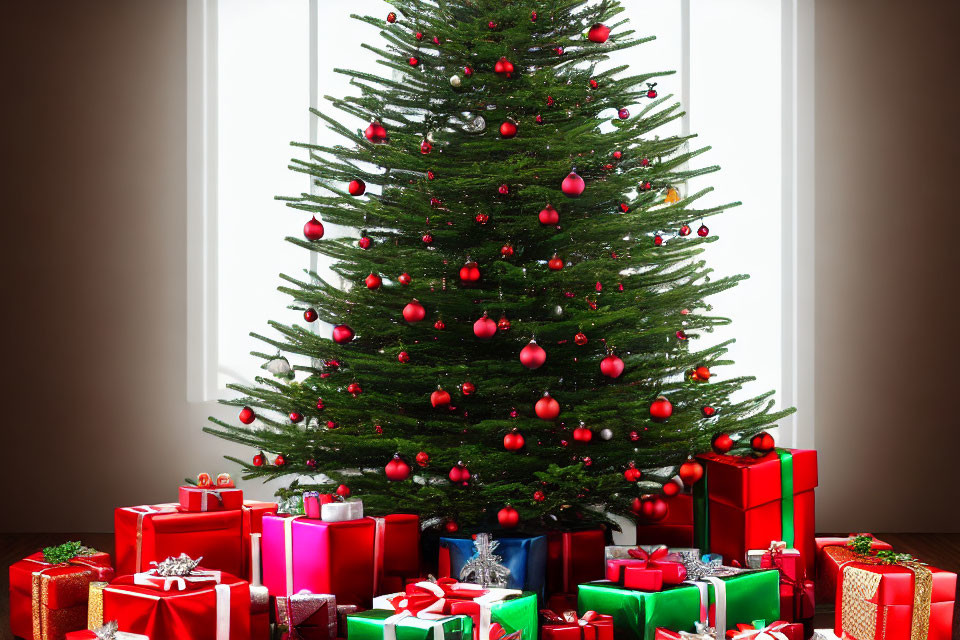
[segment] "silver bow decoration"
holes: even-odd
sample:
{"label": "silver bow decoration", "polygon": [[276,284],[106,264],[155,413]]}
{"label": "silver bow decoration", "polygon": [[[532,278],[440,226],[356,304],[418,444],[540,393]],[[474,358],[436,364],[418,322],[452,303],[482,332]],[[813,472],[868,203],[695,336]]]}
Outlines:
{"label": "silver bow decoration", "polygon": [[190,557],[186,553],[182,553],[179,557],[169,557],[156,565],[156,575],[163,577],[182,577],[189,576],[199,565],[203,558],[201,557],[195,560]]}
{"label": "silver bow decoration", "polygon": [[491,538],[489,533],[478,533],[474,542],[477,553],[465,563],[458,576],[460,582],[473,582],[485,587],[505,587],[511,570],[501,564],[502,557],[494,553],[499,543]]}
{"label": "silver bow decoration", "polygon": [[112,621],[104,624],[98,628],[93,630],[93,632],[98,640],[115,640],[118,630],[118,621]]}
{"label": "silver bow decoration", "polygon": [[695,581],[700,580],[707,576],[720,577],[735,575],[745,571],[739,568],[726,566],[722,565],[722,557],[716,554],[709,554],[699,557],[694,554],[684,553],[686,554],[679,554],[681,562],[687,570],[687,579]]}

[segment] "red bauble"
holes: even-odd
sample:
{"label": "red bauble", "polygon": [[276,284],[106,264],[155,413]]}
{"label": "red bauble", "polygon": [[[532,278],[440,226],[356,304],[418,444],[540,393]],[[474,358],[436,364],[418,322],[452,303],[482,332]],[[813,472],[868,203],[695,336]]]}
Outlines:
{"label": "red bauble", "polygon": [[433,171],[429,169],[426,173],[426,177],[430,180],[434,180],[435,179],[435,175]]}
{"label": "red bauble", "polygon": [[531,14],[530,18],[531,22],[536,22],[538,17],[538,15],[536,11],[532,11]]}
{"label": "red bauble", "polygon": [[514,255],[514,250],[511,244],[508,243],[502,246],[500,252],[503,257],[510,257]]}
{"label": "red bauble", "polygon": [[640,162],[641,166],[645,167],[649,166],[650,162],[648,158],[642,158]]}
{"label": "red bauble", "polygon": [[400,284],[405,286],[411,284],[412,280],[411,276],[407,273],[403,273],[398,276],[398,281]]}
{"label": "red bauble", "polygon": [[421,142],[420,149],[420,153],[425,155],[431,153],[432,149],[432,144],[426,139]]}
{"label": "red bauble", "polygon": [[663,238],[660,234],[656,234],[654,238],[654,246],[658,247],[663,245]]}
{"label": "red bauble", "polygon": [[552,205],[548,204],[540,211],[538,218],[541,224],[546,225],[555,225],[559,223],[559,213]]}
{"label": "red bauble", "polygon": [[678,475],[686,486],[691,486],[697,482],[703,477],[704,469],[700,463],[691,458],[680,465]]}
{"label": "red bauble", "polygon": [[699,237],[704,237],[708,236],[709,232],[709,228],[706,226],[702,224],[698,229],[697,233]]}
{"label": "red bauble", "polygon": [[506,57],[502,57],[494,64],[494,71],[498,74],[510,78],[515,69],[513,64]]}
{"label": "red bauble", "polygon": [[501,195],[505,195],[509,194],[509,185],[505,184],[501,184],[498,189],[498,191]]}
{"label": "red bauble", "polygon": [[465,484],[469,482],[470,478],[470,473],[467,467],[462,462],[458,462],[455,466],[452,467],[448,474],[450,481],[456,484]]}
{"label": "red bauble", "polygon": [[541,114],[537,114],[535,117],[535,121],[537,124],[541,124],[543,123],[543,119]]}
{"label": "red bauble", "polygon": [[595,79],[591,78],[590,78],[589,82],[590,86],[594,89],[598,88],[598,83]]}
{"label": "red bauble", "polygon": [[266,461],[265,457],[262,453],[258,453],[253,457],[252,462],[253,466],[260,467],[264,465]]}
{"label": "red bauble", "polygon": [[388,23],[395,23],[397,18],[396,14],[394,12],[390,12],[389,14],[388,12],[387,19],[386,17]]}
{"label": "red bauble", "polygon": [[444,530],[449,533],[456,533],[459,529],[458,525],[455,521],[449,520],[444,524]]}
{"label": "red bauble", "polygon": [[418,41],[421,40],[424,36],[425,35],[421,32],[416,32],[415,36]]}
{"label": "red bauble", "polygon": [[622,158],[622,152],[618,150],[612,153],[614,159],[618,160]]}
{"label": "red bauble", "polygon": [[705,366],[698,366],[694,371],[695,379],[705,381],[709,379],[711,375],[709,368]]}
{"label": "red bauble", "polygon": [[691,229],[689,225],[685,224],[681,226],[679,231],[679,235],[683,237],[687,236],[691,233]]}
{"label": "red bauble", "polygon": [[553,254],[555,255],[548,261],[547,265],[550,270],[558,271],[562,269],[564,265],[563,261],[557,254]]}
{"label": "red bauble", "polygon": [[465,66],[464,69],[464,74],[467,76],[471,76],[473,72],[471,67],[469,66]]}
{"label": "red bauble", "polygon": [[638,496],[631,501],[631,511],[635,514],[639,516],[641,512],[643,502]]}
{"label": "red bauble", "polygon": [[241,423],[249,425],[256,419],[256,415],[253,409],[245,405],[240,411],[238,417]]}
{"label": "red bauble", "polygon": [[586,443],[592,440],[593,435],[592,431],[588,428],[581,425],[573,430],[573,439],[578,442]]}
{"label": "red bauble", "polygon": [[582,332],[578,332],[578,333],[574,335],[574,340],[575,344],[579,346],[583,346],[588,343],[588,339],[586,335]]}
{"label": "red bauble", "polygon": [[569,197],[577,197],[581,195],[585,189],[585,182],[579,175],[572,171],[568,175],[562,182],[561,189],[564,194]]}
{"label": "red bauble", "polygon": [[701,410],[705,417],[712,417],[716,412],[716,408],[709,406],[704,406]]}
{"label": "red bauble", "polygon": [[411,467],[404,461],[400,458],[399,454],[395,454],[392,460],[387,463],[385,467],[385,471],[387,479],[393,481],[402,481],[408,478],[411,472]]}
{"label": "red bauble", "polygon": [[656,495],[643,500],[640,511],[640,515],[650,522],[658,522],[664,520],[669,513],[669,508],[665,500]]}
{"label": "red bauble", "polygon": [[483,212],[476,214],[475,219],[477,223],[482,224],[486,224],[489,220],[489,215]]}
{"label": "red bauble", "polygon": [[651,99],[652,99],[656,98],[658,94],[656,90],[651,88],[647,91],[646,96]]}
{"label": "red bauble", "polygon": [[678,478],[674,478],[663,485],[662,490],[663,495],[667,497],[672,497],[681,493],[683,489],[683,485]]}
{"label": "red bauble", "polygon": [[451,401],[450,393],[438,387],[438,389],[432,392],[430,398],[431,405],[435,408],[448,406]]}
{"label": "red bauble", "polygon": [[309,323],[316,321],[318,318],[318,314],[316,310],[312,308],[309,308],[304,311],[303,316],[305,321]]}
{"label": "red bauble", "polygon": [[476,261],[468,261],[460,268],[459,275],[461,282],[471,284],[478,282],[481,277],[480,269]]}
{"label": "red bauble", "polygon": [[431,244],[433,242],[433,238],[431,234],[427,233],[422,236],[422,239],[423,243],[427,244]]}
{"label": "red bauble", "polygon": [[603,359],[600,364],[600,370],[603,375],[610,378],[617,378],[624,372],[624,362],[618,357],[612,354],[610,354]]}
{"label": "red bauble", "polygon": [[733,447],[734,443],[731,437],[725,433],[721,433],[714,436],[712,440],[711,445],[714,451],[719,454],[727,454]]}
{"label": "red bauble", "polygon": [[649,412],[651,417],[655,420],[666,420],[672,415],[673,409],[672,405],[668,399],[664,396],[660,396],[650,405]]}
{"label": "red bauble", "polygon": [[285,458],[282,454],[278,454],[275,458],[274,463],[275,466],[284,466],[286,462]]}
{"label": "red bauble", "polygon": [[533,500],[537,502],[541,502],[545,501],[545,496],[544,492],[540,490],[536,490],[533,494]]}
{"label": "red bauble", "polygon": [[345,498],[349,496],[351,492],[348,486],[344,484],[340,484],[337,488],[335,492],[338,495]]}
{"label": "red bauble", "polygon": [[629,205],[626,203],[621,203],[620,206],[621,210],[625,213],[629,212]]}
{"label": "red bauble", "polygon": [[757,453],[762,454],[766,454],[774,450],[775,446],[774,438],[768,432],[762,432],[752,437],[751,442],[751,448]]}
{"label": "red bauble", "polygon": [[428,465],[430,459],[429,454],[421,450],[416,456],[416,461],[419,466],[424,467]]}
{"label": "red bauble", "polygon": [[541,347],[532,339],[527,345],[522,348],[519,355],[520,361],[524,366],[530,369],[536,369],[540,367],[545,363],[547,355],[545,350]]}
{"label": "red bauble", "polygon": [[499,510],[497,515],[498,521],[502,527],[508,529],[515,528],[519,523],[519,513],[512,506],[508,505]]}
{"label": "red bauble", "polygon": [[387,131],[379,122],[373,121],[366,129],[364,133],[365,137],[371,142],[375,144],[381,144],[386,142],[387,138]]}
{"label": "red bauble", "polygon": [[362,393],[362,386],[358,383],[354,382],[349,384],[346,389],[346,391],[355,397]]}
{"label": "red bauble", "polygon": [[461,384],[460,388],[461,392],[464,396],[468,396],[472,395],[476,392],[476,388],[475,384],[469,381],[466,381]]}
{"label": "red bauble", "polygon": [[494,21],[489,21],[488,24],[488,28],[491,29],[496,29],[497,25]]}
{"label": "red bauble", "polygon": [[291,422],[296,424],[303,420],[303,415],[298,412],[294,411],[289,413],[288,417]]}
{"label": "red bauble", "polygon": [[362,180],[358,179],[354,179],[349,183],[348,188],[349,195],[356,196],[364,195],[366,187],[365,184]]}
{"label": "red bauble", "polygon": [[358,246],[363,249],[368,249],[371,245],[372,240],[368,237],[364,236],[358,240]]}
{"label": "red bauble", "polygon": [[515,137],[518,131],[518,128],[516,124],[510,121],[504,121],[500,126],[499,130],[502,137],[506,138],[510,138]]}
{"label": "red bauble", "polygon": [[493,338],[497,330],[497,324],[485,314],[475,322],[473,328],[475,334],[478,338],[485,339]]}
{"label": "red bauble", "polygon": [[626,108],[620,108],[618,111],[618,115],[619,119],[624,120],[629,118],[630,117],[630,113],[628,109]]}
{"label": "red bauble", "polygon": [[509,319],[505,316],[501,316],[497,323],[497,327],[499,331],[508,331],[511,327],[511,323]]}
{"label": "red bauble", "polygon": [[648,191],[652,189],[652,184],[648,181],[644,182],[642,182],[638,184],[638,188],[642,191]]}
{"label": "red bauble", "polygon": [[371,272],[365,279],[365,284],[368,289],[377,289],[381,287],[382,283],[382,279],[377,275]]}
{"label": "red bauble", "polygon": [[437,330],[444,330],[445,328],[445,323],[441,320],[437,320],[434,324],[434,328]]}
{"label": "red bauble", "polygon": [[335,326],[332,331],[332,339],[338,344],[346,344],[353,340],[355,333],[348,325],[341,324]]}
{"label": "red bauble", "polygon": [[623,473],[624,477],[627,481],[632,483],[640,480],[642,476],[642,472],[638,469],[634,467],[629,467]]}
{"label": "red bauble", "polygon": [[503,439],[503,445],[506,450],[512,451],[516,451],[524,447],[525,442],[524,438],[520,432],[514,429],[512,432],[506,434]]}
{"label": "red bauble", "polygon": [[547,393],[544,394],[536,403],[534,408],[537,416],[544,420],[554,420],[560,415],[560,406],[558,402]]}
{"label": "red bauble", "polygon": [[397,358],[399,362],[404,364],[409,362],[410,361],[410,357],[408,353],[404,351],[402,351],[398,354]]}
{"label": "red bauble", "polygon": [[316,403],[316,407],[318,410],[322,410],[325,408],[325,404],[322,398],[318,398]]}
{"label": "red bauble", "polygon": [[422,321],[425,317],[425,309],[415,298],[404,307],[402,313],[405,320],[410,324]]}
{"label": "red bauble", "polygon": [[609,37],[610,29],[606,26],[600,23],[597,23],[592,26],[588,32],[588,39],[593,42],[598,43],[605,43]]}
{"label": "red bauble", "polygon": [[314,216],[303,226],[303,233],[306,238],[311,241],[315,241],[321,239],[324,235],[324,227]]}
{"label": "red bauble", "polygon": [[419,63],[419,59],[415,57],[412,56],[408,58],[408,65],[416,67]]}

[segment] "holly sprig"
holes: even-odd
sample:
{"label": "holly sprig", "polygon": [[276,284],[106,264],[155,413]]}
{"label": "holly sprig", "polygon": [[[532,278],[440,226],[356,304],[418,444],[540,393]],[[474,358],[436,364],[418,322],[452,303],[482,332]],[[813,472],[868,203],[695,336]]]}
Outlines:
{"label": "holly sprig", "polygon": [[870,554],[872,551],[872,545],[875,540],[871,536],[865,535],[860,535],[855,537],[846,544],[854,552],[860,554]]}
{"label": "holly sprig", "polygon": [[45,547],[42,551],[45,561],[51,564],[60,564],[65,563],[76,557],[91,555],[97,550],[84,546],[78,541],[71,541],[55,546]]}
{"label": "holly sprig", "polygon": [[921,562],[920,562],[910,554],[906,553],[900,553],[890,550],[883,550],[876,553],[877,560],[884,564],[900,564],[906,562],[911,562],[919,564],[926,564]]}

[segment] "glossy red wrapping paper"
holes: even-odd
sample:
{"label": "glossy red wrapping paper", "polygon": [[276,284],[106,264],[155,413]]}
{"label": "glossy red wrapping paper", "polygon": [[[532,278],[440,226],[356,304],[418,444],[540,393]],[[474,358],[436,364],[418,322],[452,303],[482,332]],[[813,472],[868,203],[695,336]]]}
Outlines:
{"label": "glossy red wrapping paper", "polygon": [[548,593],[575,593],[580,583],[603,579],[605,571],[605,532],[600,528],[570,531],[550,531],[547,535],[547,549],[546,582]]}
{"label": "glossy red wrapping paper", "polygon": [[886,550],[892,550],[893,546],[868,534],[852,534],[846,537],[819,537],[815,538],[816,554],[816,569],[815,592],[817,600],[823,602],[833,601],[836,595],[839,564],[826,550],[831,547],[838,547],[847,548],[848,542],[858,535],[870,536],[873,540],[870,548],[875,551]]}
{"label": "glossy red wrapping paper", "polygon": [[219,511],[239,509],[243,506],[243,493],[241,489],[229,487],[213,487],[179,486],[179,504],[184,510],[196,512],[209,511]]}
{"label": "glossy red wrapping paper", "polygon": [[636,529],[636,543],[646,545],[665,545],[669,547],[681,547],[685,548],[694,546],[694,518],[692,496],[688,494],[682,494],[664,498],[668,508],[668,514],[665,519],[658,522],[647,522],[642,519],[638,519]]}

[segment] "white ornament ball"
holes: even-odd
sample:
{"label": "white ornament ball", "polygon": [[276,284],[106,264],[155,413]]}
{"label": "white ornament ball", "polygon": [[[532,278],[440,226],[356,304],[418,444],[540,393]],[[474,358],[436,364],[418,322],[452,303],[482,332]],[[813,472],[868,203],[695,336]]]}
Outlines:
{"label": "white ornament ball", "polygon": [[613,431],[607,428],[605,428],[600,431],[599,435],[600,435],[601,439],[606,440],[610,440],[613,436]]}
{"label": "white ornament ball", "polygon": [[292,368],[289,362],[286,358],[281,356],[272,359],[266,363],[264,367],[267,371],[276,376],[285,377],[290,376],[293,372]]}
{"label": "white ornament ball", "polygon": [[453,75],[450,79],[450,84],[455,88],[459,88],[461,85],[461,78],[457,75]]}

